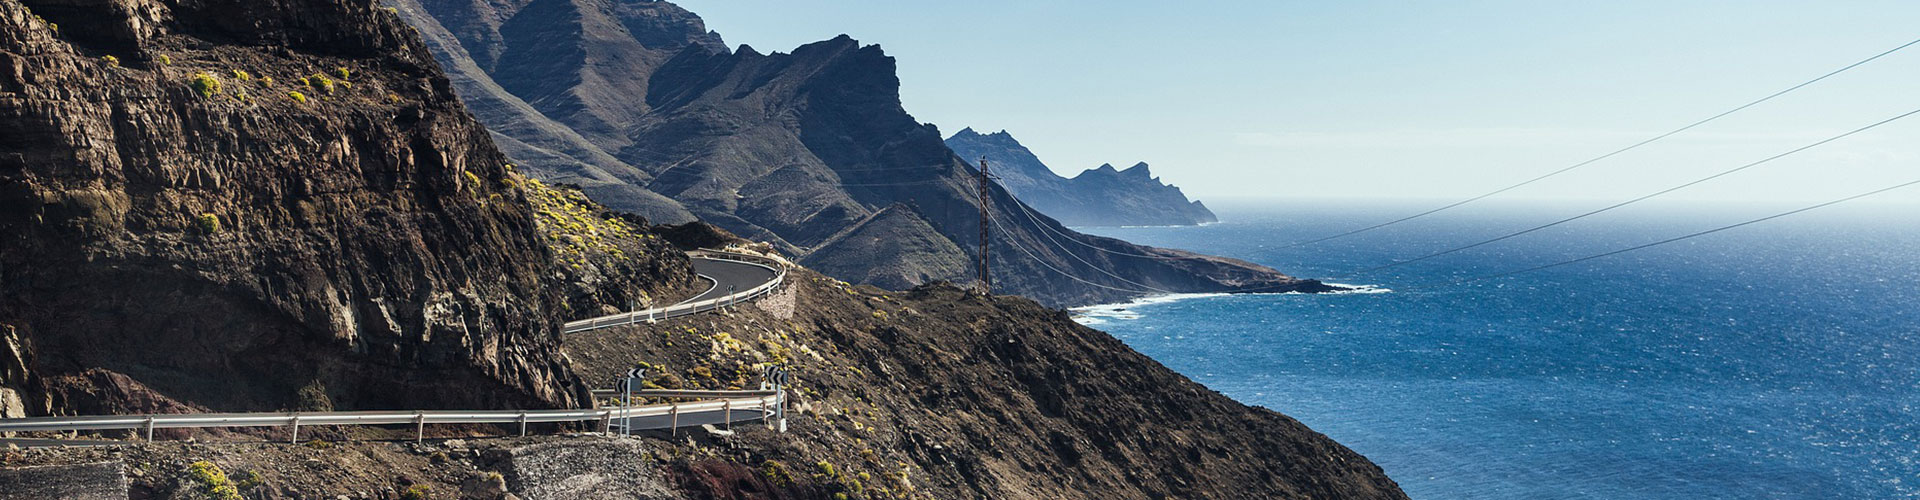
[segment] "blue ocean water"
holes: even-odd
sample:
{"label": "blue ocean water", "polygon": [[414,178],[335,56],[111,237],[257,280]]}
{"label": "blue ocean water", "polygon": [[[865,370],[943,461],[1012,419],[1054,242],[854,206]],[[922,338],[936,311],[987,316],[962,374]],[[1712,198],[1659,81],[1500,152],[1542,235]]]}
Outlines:
{"label": "blue ocean water", "polygon": [[[1667,205],[1622,211],[1477,249],[1339,281],[1395,289],[1387,293],[1323,295],[1249,295],[1164,298],[1081,310],[1082,319],[1216,391],[1293,416],[1372,459],[1416,499],[1920,498],[1920,214],[1910,205],[1840,207],[1576,265],[1459,286],[1421,287],[1581,256],[1783,211],[1782,207]],[[1387,220],[1431,205],[1371,202],[1217,206],[1224,223],[1187,228],[1079,228],[1132,241],[1243,258],[1305,277],[1334,276],[1515,230],[1592,208],[1578,203],[1481,207],[1307,247],[1283,248],[1288,244]]]}

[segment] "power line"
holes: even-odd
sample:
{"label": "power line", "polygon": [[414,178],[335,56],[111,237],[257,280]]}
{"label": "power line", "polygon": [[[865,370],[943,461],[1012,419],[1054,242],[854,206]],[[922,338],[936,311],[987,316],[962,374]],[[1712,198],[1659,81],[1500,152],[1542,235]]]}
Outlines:
{"label": "power line", "polygon": [[[1090,262],[1074,253],[1049,234],[1050,230],[1029,210],[1021,205],[1022,210],[1035,225],[1043,228],[1041,235],[1051,242],[1055,248],[1059,248],[1064,253],[1076,260],[1101,273],[1123,282],[1150,290],[1170,294],[1174,292],[1133,281],[1118,275]],[[1016,206],[1025,204],[1016,202]]]}
{"label": "power line", "polygon": [[[1149,293],[1149,291],[1114,287],[1093,282],[1079,277],[1055,267],[1039,257],[1034,253],[1018,243],[1016,239],[1008,238],[1004,240],[1010,245],[1044,267],[1056,273],[1082,283],[1096,287],[1130,293]],[[1007,224],[994,214],[990,220],[996,225],[1006,228]]]}
{"label": "power line", "polygon": [[1644,244],[1579,258],[1512,271],[1488,275],[1436,285],[1412,288],[1421,289],[1456,285],[1517,275],[1598,259],[1720,232],[1797,214],[1920,184],[1920,179],[1892,186],[1764,217]]}
{"label": "power line", "polygon": [[1200,259],[1196,257],[1181,257],[1161,256],[1123,252],[1105,249],[1078,240],[1038,222],[1037,216],[1027,204],[1016,197],[1008,190],[1008,195],[1018,201],[1017,205],[1032,218],[1036,218],[1036,224],[1041,226],[1046,231],[1060,236],[1070,242],[1106,253],[1124,256],[1142,258],[1179,261]]}
{"label": "power line", "polygon": [[1612,157],[1686,131],[1784,95],[1920,43],[1920,38],[1906,43],[1812,79],[1726,111],[1611,152],[1508,186],[1424,212],[1326,237],[1286,245],[1280,249],[1299,247],[1351,236],[1413,220],[1461,206],[1541,181]]}
{"label": "power line", "polygon": [[1920,108],[1893,117],[1766,158],[1649,194],[1546,224],[1467,245],[1432,253],[1419,257],[1365,269],[1335,279],[1343,279],[1378,271],[1453,253],[1509,239],[1623,207],[1751,168],[1881,126],[1920,113]]}

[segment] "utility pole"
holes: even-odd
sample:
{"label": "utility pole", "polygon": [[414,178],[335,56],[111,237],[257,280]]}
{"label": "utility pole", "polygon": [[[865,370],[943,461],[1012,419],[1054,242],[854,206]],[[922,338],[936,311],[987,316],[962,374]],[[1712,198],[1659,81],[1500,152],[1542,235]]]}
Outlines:
{"label": "utility pole", "polygon": [[989,247],[990,195],[990,177],[987,159],[983,156],[980,160],[978,177],[977,181],[979,190],[979,202],[981,213],[980,227],[979,270],[979,287],[982,295],[991,295],[990,258]]}

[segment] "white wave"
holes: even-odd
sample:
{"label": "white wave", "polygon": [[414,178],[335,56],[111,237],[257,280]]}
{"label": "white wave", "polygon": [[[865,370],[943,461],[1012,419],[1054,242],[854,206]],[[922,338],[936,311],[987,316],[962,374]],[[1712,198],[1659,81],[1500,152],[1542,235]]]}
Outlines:
{"label": "white wave", "polygon": [[1370,294],[1391,293],[1393,289],[1381,287],[1376,285],[1364,285],[1348,284],[1325,282],[1325,284],[1336,287],[1347,288],[1348,290],[1333,292],[1327,292],[1327,294],[1343,295],[1346,294]]}
{"label": "white wave", "polygon": [[1134,320],[1144,316],[1136,310],[1141,307],[1176,302],[1186,300],[1236,296],[1336,295],[1376,294],[1391,293],[1391,289],[1377,286],[1335,283],[1325,284],[1348,289],[1340,291],[1311,294],[1294,291],[1275,293],[1183,293],[1152,295],[1121,303],[1101,304],[1071,308],[1069,310],[1074,321],[1089,326],[1108,323],[1108,320]]}
{"label": "white wave", "polygon": [[1142,317],[1135,309],[1144,306],[1169,303],[1183,300],[1218,297],[1230,295],[1226,293],[1183,293],[1181,294],[1166,294],[1149,296],[1122,303],[1104,304],[1078,307],[1069,309],[1076,321],[1086,325],[1106,323],[1108,319],[1117,320],[1132,320]]}

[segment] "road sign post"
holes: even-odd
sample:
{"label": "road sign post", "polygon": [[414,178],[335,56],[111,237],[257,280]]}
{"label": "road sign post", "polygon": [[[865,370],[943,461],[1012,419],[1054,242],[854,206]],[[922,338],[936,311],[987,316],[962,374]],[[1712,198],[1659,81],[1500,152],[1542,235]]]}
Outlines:
{"label": "road sign post", "polygon": [[647,369],[637,366],[625,372],[622,387],[621,402],[622,410],[622,436],[631,436],[632,416],[625,410],[632,407],[632,397],[638,381],[643,379]]}

